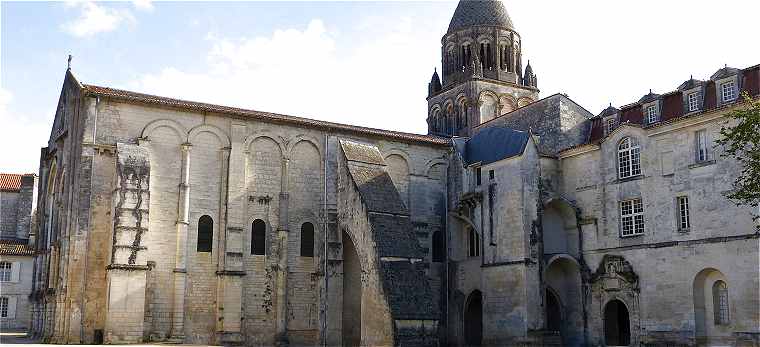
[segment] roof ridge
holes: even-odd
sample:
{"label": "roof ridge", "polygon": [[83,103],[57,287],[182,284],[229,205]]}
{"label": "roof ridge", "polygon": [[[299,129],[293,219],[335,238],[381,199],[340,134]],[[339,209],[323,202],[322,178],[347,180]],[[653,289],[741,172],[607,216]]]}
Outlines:
{"label": "roof ridge", "polygon": [[448,139],[442,137],[390,130],[325,121],[309,118],[255,110],[217,104],[173,98],[115,88],[82,83],[83,87],[87,93],[98,96],[110,97],[127,101],[139,102],[193,110],[232,114],[251,117],[259,117],[266,120],[302,124],[337,130],[349,131],[378,136],[389,136],[401,140],[431,143],[429,144],[443,145],[448,144]]}

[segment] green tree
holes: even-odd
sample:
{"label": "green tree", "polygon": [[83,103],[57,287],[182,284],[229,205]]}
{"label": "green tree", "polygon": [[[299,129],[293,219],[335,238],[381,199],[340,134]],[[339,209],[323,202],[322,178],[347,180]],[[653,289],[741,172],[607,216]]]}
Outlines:
{"label": "green tree", "polygon": [[723,157],[732,157],[741,164],[741,172],[733,183],[733,190],[726,195],[738,205],[757,206],[760,202],[760,99],[753,99],[748,93],[743,93],[744,104],[727,114],[728,122],[721,129],[720,133],[723,137],[716,141],[719,145],[723,145],[725,150]]}

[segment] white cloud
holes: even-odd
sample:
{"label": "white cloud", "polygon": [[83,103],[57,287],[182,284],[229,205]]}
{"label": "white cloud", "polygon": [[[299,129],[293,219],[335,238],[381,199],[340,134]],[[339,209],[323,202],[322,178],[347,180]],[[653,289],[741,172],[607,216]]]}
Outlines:
{"label": "white cloud", "polygon": [[151,11],[155,8],[154,7],[152,3],[152,0],[133,0],[132,2],[136,9],[147,11]]}
{"label": "white cloud", "polygon": [[2,124],[3,134],[0,138],[0,146],[3,150],[0,156],[0,172],[21,173],[36,173],[40,154],[40,148],[46,145],[53,117],[31,117],[12,111],[13,94],[7,89],[0,87],[0,124]]}
{"label": "white cloud", "polygon": [[429,79],[438,50],[438,38],[424,30],[415,30],[415,26],[424,25],[423,20],[402,19],[386,20],[383,31],[372,25],[361,25],[354,29],[361,31],[362,42],[342,40],[339,34],[329,30],[321,20],[314,19],[303,29],[283,29],[266,36],[232,39],[210,34],[205,38],[213,43],[206,57],[208,65],[195,72],[169,67],[163,68],[157,73],[144,75],[127,87],[156,94],[308,117],[351,124],[408,131],[425,132],[426,98],[426,84],[409,86],[409,81]]}
{"label": "white cloud", "polygon": [[102,6],[90,1],[82,2],[67,2],[66,7],[77,7],[81,9],[81,13],[79,17],[62,25],[62,29],[66,32],[77,37],[85,37],[104,32],[109,32],[114,30],[124,23],[134,23],[135,19],[129,10],[112,8]]}

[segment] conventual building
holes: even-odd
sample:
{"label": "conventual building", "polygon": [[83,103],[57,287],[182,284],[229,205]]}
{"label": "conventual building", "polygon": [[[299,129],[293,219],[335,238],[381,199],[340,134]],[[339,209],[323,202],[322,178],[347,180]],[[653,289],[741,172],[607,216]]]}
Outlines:
{"label": "conventual building", "polygon": [[690,79],[663,95],[650,92],[634,103],[593,114],[562,94],[540,98],[536,74],[522,55],[522,40],[501,1],[461,1],[441,42],[442,70],[434,73],[428,86],[428,135],[410,134],[169,98],[81,83],[67,69],[49,142],[41,151],[36,221],[36,254],[31,309],[33,333],[53,343],[129,343],[163,341],[203,344],[322,346],[519,346],[760,345],[760,237],[750,207],[738,207],[724,196],[742,168],[714,144],[728,112],[742,105],[741,92],[760,97],[760,65],[741,69],[724,67],[705,80]]}

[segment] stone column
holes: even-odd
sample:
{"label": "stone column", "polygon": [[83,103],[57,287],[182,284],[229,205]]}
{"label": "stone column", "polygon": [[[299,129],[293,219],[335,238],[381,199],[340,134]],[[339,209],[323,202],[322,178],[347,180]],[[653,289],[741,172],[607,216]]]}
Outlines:
{"label": "stone column", "polygon": [[134,343],[142,341],[144,316],[147,263],[146,254],[147,247],[141,243],[142,235],[149,230],[149,204],[150,154],[147,148],[129,144],[117,143],[117,169],[116,188],[113,193],[114,221],[111,261],[107,268],[107,281],[108,299],[106,308],[105,343]]}
{"label": "stone column", "polygon": [[276,288],[277,305],[276,309],[277,329],[277,344],[280,346],[288,345],[287,328],[287,300],[288,254],[288,236],[289,226],[288,207],[289,203],[288,184],[288,172],[289,158],[285,157],[282,162],[281,179],[281,191],[279,197],[279,217],[277,235],[278,250],[277,255],[277,284]]}
{"label": "stone column", "polygon": [[217,327],[219,341],[226,345],[243,343],[242,324],[242,303],[243,287],[242,278],[245,274],[243,266],[243,233],[245,222],[245,206],[246,202],[244,146],[243,142],[246,132],[246,124],[232,124],[231,147],[225,151],[223,161],[226,165],[227,183],[223,190],[226,194],[224,201],[226,205],[226,222],[223,237],[220,241],[220,259],[218,272]]}
{"label": "stone column", "polygon": [[191,146],[188,142],[181,145],[181,172],[178,196],[178,219],[176,223],[176,240],[174,278],[172,300],[172,322],[170,334],[170,340],[177,342],[181,342],[185,340],[184,321],[184,306],[186,293],[187,261],[188,252],[187,247],[187,243],[189,219],[189,211],[190,193],[189,178],[190,152]]}

